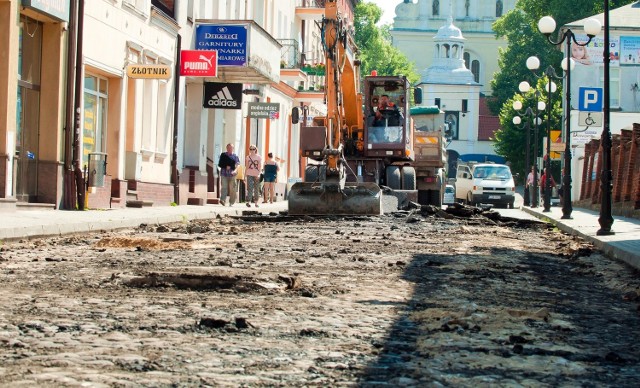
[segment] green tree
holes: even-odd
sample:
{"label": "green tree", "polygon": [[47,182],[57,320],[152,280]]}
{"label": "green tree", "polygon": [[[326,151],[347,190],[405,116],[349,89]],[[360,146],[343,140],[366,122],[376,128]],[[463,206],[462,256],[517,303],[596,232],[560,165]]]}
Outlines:
{"label": "green tree", "polygon": [[[525,166],[526,144],[526,123],[529,119],[530,139],[530,161],[532,165],[534,158],[534,128],[533,117],[522,116],[522,123],[518,125],[513,124],[513,119],[516,115],[525,113],[527,108],[531,108],[532,112],[536,112],[537,101],[544,101],[548,106],[548,95],[545,88],[547,81],[546,76],[537,80],[537,84],[526,93],[512,95],[504,104],[499,114],[500,128],[495,134],[494,142],[496,153],[506,158],[511,164],[513,173],[520,173],[520,183],[527,177],[522,174],[530,168]],[[546,135],[549,122],[551,130],[560,130],[562,120],[562,98],[563,92],[559,80],[554,80],[558,87],[556,92],[552,93],[551,114],[551,121],[547,120],[548,109],[540,113],[539,117],[542,121],[538,128],[538,156],[543,156],[543,139]],[[515,100],[522,102],[523,107],[519,113],[512,108]]]}
{"label": "green tree", "polygon": [[[561,0],[520,0],[513,11],[509,12],[493,24],[497,35],[506,39],[509,43],[509,47],[499,52],[499,61],[500,71],[496,73],[492,81],[493,97],[489,102],[489,108],[495,113],[499,114],[501,129],[495,133],[495,143],[496,153],[504,157],[512,163],[514,172],[524,172],[524,162],[526,139],[524,131],[511,122],[515,114],[512,107],[513,100],[523,98],[518,94],[518,83],[524,80],[532,81],[536,78],[526,67],[526,58],[536,55],[541,61],[540,72],[552,65],[557,74],[562,74],[560,63],[564,53],[551,43],[537,30],[537,22],[542,16],[549,15],[555,18],[558,27],[570,22],[588,17],[602,12],[602,2],[591,0],[575,0],[568,2]],[[554,101],[551,123],[551,129],[561,129],[561,97]],[[634,0],[612,0],[609,5],[611,9],[632,3]],[[546,135],[546,121],[540,129],[538,151],[542,155],[542,138]],[[529,92],[524,97],[523,110],[530,106],[534,92]],[[560,89],[555,95],[563,96]],[[533,155],[533,144],[529,155]],[[543,90],[539,83],[538,89]]]}
{"label": "green tree", "polygon": [[361,70],[364,75],[370,74],[371,70],[376,70],[379,75],[405,75],[411,83],[415,83],[421,78],[415,69],[415,64],[409,61],[406,56],[391,44],[391,36],[389,32],[389,25],[377,26],[382,14],[382,10],[375,3],[360,2],[355,9],[354,21],[355,33],[355,40],[359,50],[359,58],[361,62]]}

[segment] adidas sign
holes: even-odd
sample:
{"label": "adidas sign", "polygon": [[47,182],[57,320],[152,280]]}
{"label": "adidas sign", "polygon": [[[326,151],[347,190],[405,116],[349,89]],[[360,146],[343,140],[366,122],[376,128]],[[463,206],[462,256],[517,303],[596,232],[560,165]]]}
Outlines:
{"label": "adidas sign", "polygon": [[204,107],[207,108],[234,109],[240,109],[242,101],[242,84],[238,84],[239,88],[234,84],[217,84],[218,87],[214,88],[205,84],[205,96]]}

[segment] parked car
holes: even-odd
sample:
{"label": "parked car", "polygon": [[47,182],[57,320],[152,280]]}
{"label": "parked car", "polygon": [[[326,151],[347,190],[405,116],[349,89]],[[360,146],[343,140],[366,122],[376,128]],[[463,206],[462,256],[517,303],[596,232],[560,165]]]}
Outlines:
{"label": "parked car", "polygon": [[446,184],[443,199],[443,204],[447,205],[452,204],[455,202],[455,189],[453,185]]}

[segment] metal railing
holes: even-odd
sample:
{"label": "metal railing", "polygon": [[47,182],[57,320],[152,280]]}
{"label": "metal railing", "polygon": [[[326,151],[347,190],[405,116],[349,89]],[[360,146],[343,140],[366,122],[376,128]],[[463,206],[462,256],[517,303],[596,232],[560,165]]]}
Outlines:
{"label": "metal railing", "polygon": [[299,45],[297,40],[291,39],[278,39],[278,42],[282,45],[281,52],[280,68],[285,69],[300,69],[302,66],[302,58],[301,54],[299,50]]}

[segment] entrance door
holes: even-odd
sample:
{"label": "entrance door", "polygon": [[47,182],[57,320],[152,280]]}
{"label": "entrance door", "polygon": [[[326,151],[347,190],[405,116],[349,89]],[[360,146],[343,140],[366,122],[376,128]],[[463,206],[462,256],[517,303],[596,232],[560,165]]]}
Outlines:
{"label": "entrance door", "polygon": [[19,47],[17,105],[16,146],[14,164],[15,197],[18,201],[27,202],[37,201],[38,186],[38,177],[39,141],[38,137],[39,129],[40,92],[42,40],[43,24],[22,15],[20,24]]}
{"label": "entrance door", "polygon": [[32,202],[36,200],[37,196],[37,170],[38,166],[37,159],[39,150],[38,145],[39,99],[39,91],[21,85],[18,87],[17,118],[18,120],[16,134],[15,171],[15,196],[18,201],[25,202]]}

